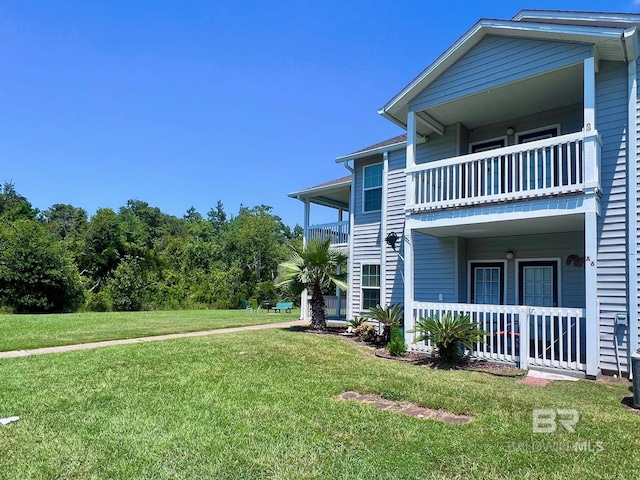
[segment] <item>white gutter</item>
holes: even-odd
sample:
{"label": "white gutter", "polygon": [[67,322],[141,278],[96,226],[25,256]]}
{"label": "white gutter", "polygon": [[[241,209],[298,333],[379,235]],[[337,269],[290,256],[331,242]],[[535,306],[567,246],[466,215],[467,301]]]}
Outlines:
{"label": "white gutter", "polygon": [[389,152],[406,148],[406,141],[402,141],[394,144],[386,145],[379,147],[351,154],[338,157],[335,160],[336,163],[345,163],[346,168],[351,171],[352,171],[350,167],[346,166],[346,162],[378,154],[384,154],[385,152]]}
{"label": "white gutter", "polygon": [[581,21],[617,23],[625,24],[634,23],[640,23],[640,14],[622,13],[590,12],[576,12],[556,10],[522,10],[513,17],[511,21],[525,21],[533,19],[559,21]]}
{"label": "white gutter", "polygon": [[316,188],[311,188],[294,192],[288,194],[288,196],[292,198],[296,198],[302,201],[300,197],[305,196],[311,194],[321,193],[327,191],[333,190],[337,188],[342,187],[349,185],[350,181],[344,181],[346,182],[336,183]]}
{"label": "white gutter", "polygon": [[382,189],[381,215],[380,238],[380,251],[381,255],[380,259],[381,263],[380,268],[380,305],[384,307],[387,303],[386,299],[387,297],[387,276],[386,272],[387,258],[387,245],[385,239],[387,235],[388,192],[389,157],[388,150],[383,153],[383,166]]}

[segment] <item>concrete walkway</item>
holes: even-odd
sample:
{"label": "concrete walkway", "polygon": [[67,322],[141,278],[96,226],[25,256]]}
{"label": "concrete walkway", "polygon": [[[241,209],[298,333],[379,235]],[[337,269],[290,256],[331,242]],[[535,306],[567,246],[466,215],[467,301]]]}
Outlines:
{"label": "concrete walkway", "polygon": [[308,325],[308,321],[300,320],[295,321],[265,324],[200,331],[152,336],[144,337],[104,341],[80,344],[49,347],[27,350],[21,350],[0,352],[0,359],[5,358],[10,358],[66,352],[99,348],[117,345],[122,345],[167,340],[181,338],[206,336],[210,335],[277,328],[285,328]]}

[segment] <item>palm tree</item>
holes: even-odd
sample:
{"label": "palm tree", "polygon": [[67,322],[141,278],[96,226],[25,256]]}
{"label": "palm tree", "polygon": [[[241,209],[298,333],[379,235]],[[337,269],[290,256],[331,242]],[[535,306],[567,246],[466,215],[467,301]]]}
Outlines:
{"label": "palm tree", "polygon": [[293,245],[293,252],[289,260],[279,264],[276,286],[289,286],[297,295],[306,289],[310,289],[312,293],[310,304],[312,313],[311,329],[318,330],[326,330],[325,305],[323,294],[323,289],[339,287],[342,291],[347,289],[345,268],[347,259],[346,255],[337,249],[331,248],[331,241],[328,239],[323,241],[319,240],[311,240],[304,249]]}

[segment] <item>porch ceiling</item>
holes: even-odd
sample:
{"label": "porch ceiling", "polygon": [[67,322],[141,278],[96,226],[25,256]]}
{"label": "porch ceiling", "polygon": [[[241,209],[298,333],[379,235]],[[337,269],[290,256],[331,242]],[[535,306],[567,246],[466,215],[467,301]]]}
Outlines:
{"label": "porch ceiling", "polygon": [[[427,114],[445,126],[460,122],[467,128],[472,129],[482,126],[583,102],[583,68],[581,63],[557,70],[541,75],[512,83],[453,101],[433,106],[426,110]],[[428,135],[434,132],[419,122],[418,131],[423,134]]]}
{"label": "porch ceiling", "polygon": [[584,217],[581,213],[556,216],[552,216],[533,219],[524,219],[504,221],[441,226],[437,227],[418,229],[421,233],[436,237],[488,238],[493,237],[514,236],[571,232],[576,231],[584,231]]}
{"label": "porch ceiling", "polygon": [[290,193],[288,196],[292,198],[297,198],[301,200],[307,200],[311,203],[337,209],[340,208],[348,210],[349,206],[350,195],[351,177],[348,176],[319,185],[295,192]]}

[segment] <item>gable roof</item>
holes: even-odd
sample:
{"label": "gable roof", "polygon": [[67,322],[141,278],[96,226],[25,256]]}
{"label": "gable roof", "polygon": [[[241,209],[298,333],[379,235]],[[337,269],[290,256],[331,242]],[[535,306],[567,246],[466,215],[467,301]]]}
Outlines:
{"label": "gable roof", "polygon": [[384,151],[388,151],[400,149],[406,147],[406,134],[402,134],[381,142],[372,145],[356,151],[350,154],[341,156],[335,159],[336,163],[341,163],[358,158],[361,158],[377,154],[383,153]]}
{"label": "gable roof", "polygon": [[308,201],[316,204],[334,208],[339,208],[348,209],[351,183],[351,175],[332,180],[288,194],[289,197]]}
{"label": "gable roof", "polygon": [[597,48],[600,59],[619,61],[626,61],[630,55],[637,59],[637,42],[635,26],[640,24],[640,15],[524,10],[509,21],[489,19],[481,19],[464,34],[429,66],[380,109],[378,113],[405,129],[410,101],[426,88],[488,35],[504,36],[590,44]]}

